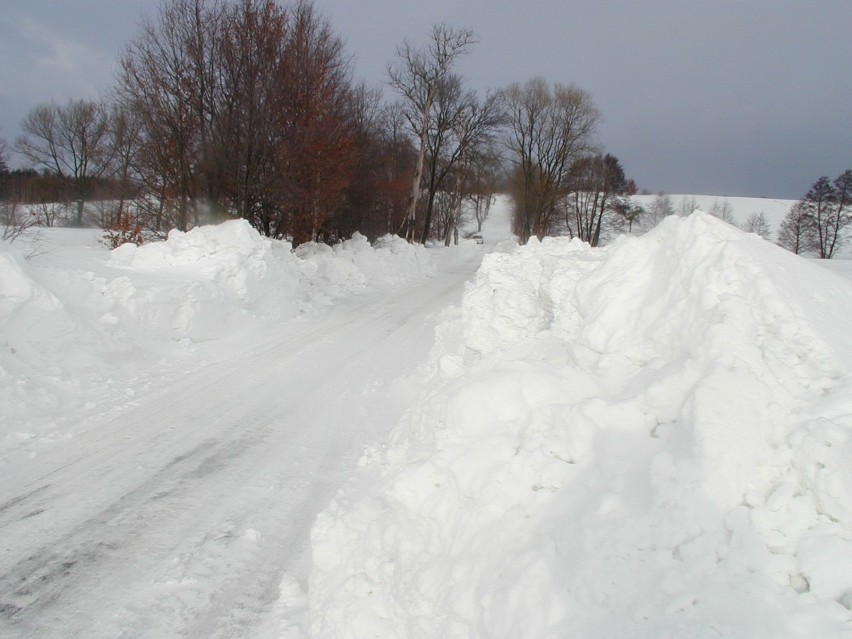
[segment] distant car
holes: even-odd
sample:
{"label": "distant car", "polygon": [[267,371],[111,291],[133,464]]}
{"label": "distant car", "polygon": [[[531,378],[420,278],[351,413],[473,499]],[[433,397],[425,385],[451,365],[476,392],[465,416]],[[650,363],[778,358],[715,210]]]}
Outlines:
{"label": "distant car", "polygon": [[469,237],[472,239],[478,244],[482,244],[485,242],[481,233],[474,233]]}

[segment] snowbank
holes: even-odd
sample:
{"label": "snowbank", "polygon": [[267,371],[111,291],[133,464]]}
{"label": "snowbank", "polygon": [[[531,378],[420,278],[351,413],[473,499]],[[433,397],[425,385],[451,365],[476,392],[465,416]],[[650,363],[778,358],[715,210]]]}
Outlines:
{"label": "snowbank", "polygon": [[533,242],[511,254],[489,254],[458,308],[441,324],[425,391],[384,449],[367,451],[358,474],[317,521],[312,531],[313,567],[310,588],[313,636],[321,637],[847,637],[852,635],[852,339],[852,284],[819,267],[699,212],[687,218],[670,218],[644,237],[619,240],[605,250],[562,239]]}
{"label": "snowbank", "polygon": [[[126,244],[112,251],[94,248],[51,247],[45,257],[26,261],[13,245],[0,244],[0,419],[15,417],[29,421],[19,437],[6,428],[0,431],[0,438],[25,439],[33,435],[32,429],[45,429],[44,413],[58,411],[103,395],[110,384],[127,391],[128,379],[120,380],[122,366],[155,361],[161,357],[174,357],[178,347],[221,338],[265,324],[289,319],[365,289],[398,284],[433,272],[432,258],[425,249],[388,235],[373,247],[360,234],[333,248],[315,245],[292,250],[290,244],[261,236],[246,222],[238,219],[215,226],[199,227],[185,233],[172,230],[167,241],[141,245]],[[45,229],[48,242],[53,229]]]}

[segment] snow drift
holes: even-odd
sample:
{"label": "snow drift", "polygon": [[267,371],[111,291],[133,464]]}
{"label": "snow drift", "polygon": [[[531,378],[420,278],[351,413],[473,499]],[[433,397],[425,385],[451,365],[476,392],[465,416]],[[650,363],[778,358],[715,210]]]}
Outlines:
{"label": "snow drift", "polygon": [[312,531],[313,567],[310,584],[312,631],[316,637],[840,637],[852,637],[852,334],[852,286],[849,281],[698,212],[686,219],[670,218],[644,237],[623,239],[602,250],[563,238],[533,242],[511,254],[488,254],[458,309],[449,311],[440,327],[423,393],[385,447],[367,451],[354,478],[316,522]]}
{"label": "snow drift", "polygon": [[409,281],[434,271],[433,259],[424,248],[390,236],[381,239],[374,248],[360,234],[332,248],[318,245],[301,246],[294,252],[289,243],[262,237],[246,221],[236,220],[213,226],[198,227],[188,232],[172,231],[166,241],[142,245],[126,244],[114,250],[88,249],[82,265],[63,266],[61,256],[50,255],[48,260],[25,260],[15,247],[0,242],[0,419],[22,419],[14,425],[24,430],[16,434],[10,423],[0,434],[6,442],[27,439],[51,422],[42,417],[87,402],[102,402],[113,386],[118,393],[132,392],[134,380],[162,358],[174,358],[191,351],[196,345],[299,316],[362,290]]}

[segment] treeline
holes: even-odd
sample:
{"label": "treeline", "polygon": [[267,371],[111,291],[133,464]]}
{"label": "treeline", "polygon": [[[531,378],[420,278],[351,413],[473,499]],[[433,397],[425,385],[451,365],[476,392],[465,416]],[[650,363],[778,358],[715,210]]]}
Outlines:
{"label": "treeline", "polygon": [[358,230],[373,236],[398,229],[412,162],[412,150],[393,110],[380,104],[379,96],[353,81],[341,40],[308,1],[286,6],[270,1],[167,0],[120,57],[115,87],[104,101],[73,100],[64,105],[45,104],[34,107],[22,123],[23,133],[14,148],[37,167],[44,167],[63,184],[69,200],[77,203],[75,223],[84,224],[85,203],[95,198],[115,200],[111,224],[121,224],[126,218],[155,232],[233,217],[243,217],[268,236],[302,241],[340,237]]}
{"label": "treeline", "polygon": [[[73,224],[96,223],[138,234],[140,229],[159,234],[206,222],[241,216],[266,235],[301,242],[313,240],[332,242],[358,231],[369,237],[399,232],[412,241],[456,238],[463,214],[474,214],[481,224],[499,184],[509,191],[515,203],[515,230],[522,241],[561,230],[597,244],[614,220],[631,219],[621,195],[636,191],[617,159],[596,146],[593,133],[600,116],[589,95],[578,88],[534,80],[480,96],[453,70],[459,57],[470,53],[478,40],[472,31],[436,24],[422,47],[403,41],[387,73],[395,102],[355,81],[342,41],[309,0],[283,4],[273,0],[166,0],[120,55],[115,85],[105,98],[36,105],[27,115],[13,150],[29,162],[34,170],[10,172],[0,148],[0,194],[8,200],[35,202],[59,199],[73,203]],[[101,200],[95,221],[86,202]]]}

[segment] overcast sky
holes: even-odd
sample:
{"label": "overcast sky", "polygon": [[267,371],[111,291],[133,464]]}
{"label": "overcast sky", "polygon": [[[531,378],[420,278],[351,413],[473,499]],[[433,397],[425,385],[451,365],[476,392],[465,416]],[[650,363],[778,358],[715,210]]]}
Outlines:
{"label": "overcast sky", "polygon": [[[551,82],[573,83],[589,92],[604,118],[598,135],[606,150],[618,156],[639,187],[655,192],[799,198],[820,175],[834,177],[852,165],[852,37],[852,0],[315,0],[315,5],[346,42],[357,78],[375,86],[382,84],[397,44],[405,38],[422,43],[431,25],[440,21],[475,30],[481,41],[458,68],[471,85],[482,91],[540,75]],[[0,135],[11,142],[20,133],[19,124],[29,108],[44,101],[94,96],[111,84],[115,59],[125,43],[138,33],[142,15],[154,15],[160,0],[0,0]]]}

